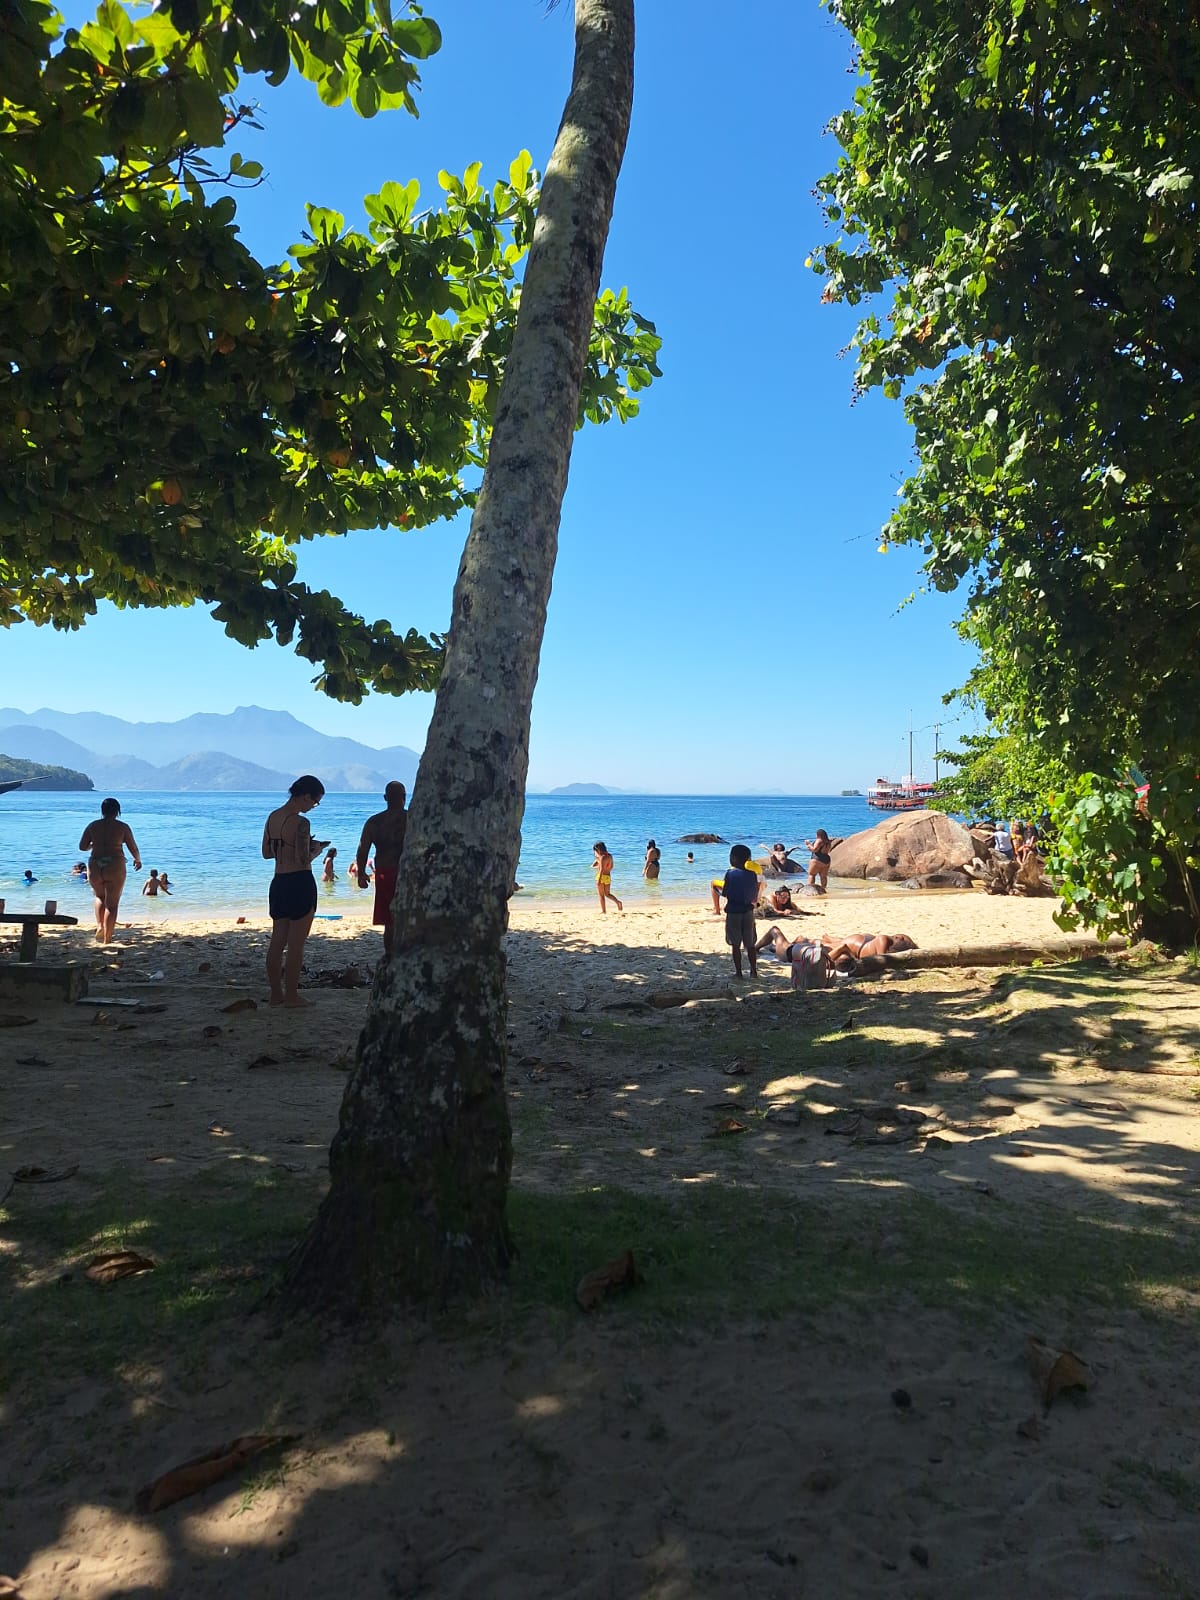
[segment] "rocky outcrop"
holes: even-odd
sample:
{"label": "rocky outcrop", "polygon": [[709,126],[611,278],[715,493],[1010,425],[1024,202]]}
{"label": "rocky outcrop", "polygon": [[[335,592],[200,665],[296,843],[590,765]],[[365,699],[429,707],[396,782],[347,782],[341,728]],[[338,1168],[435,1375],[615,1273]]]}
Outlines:
{"label": "rocky outcrop", "polygon": [[830,874],[840,878],[860,878],[891,882],[937,878],[947,881],[947,886],[967,881],[961,870],[974,859],[975,849],[970,835],[963,826],[940,812],[917,811],[894,814],[874,826],[840,841],[832,851]]}
{"label": "rocky outcrop", "polygon": [[707,844],[728,843],[721,836],[709,833],[695,833],[688,835],[681,836],[675,841],[681,843],[692,843]]}

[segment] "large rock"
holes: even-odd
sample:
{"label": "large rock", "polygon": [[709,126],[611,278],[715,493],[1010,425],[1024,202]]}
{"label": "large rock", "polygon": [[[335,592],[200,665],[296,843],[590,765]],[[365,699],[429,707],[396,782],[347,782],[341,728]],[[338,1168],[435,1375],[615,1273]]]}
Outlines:
{"label": "large rock", "polygon": [[974,859],[975,850],[970,834],[963,826],[942,813],[921,810],[890,815],[875,826],[843,839],[832,851],[830,871],[831,876],[897,882],[913,879],[923,880],[932,875],[946,875],[955,883],[963,867]]}

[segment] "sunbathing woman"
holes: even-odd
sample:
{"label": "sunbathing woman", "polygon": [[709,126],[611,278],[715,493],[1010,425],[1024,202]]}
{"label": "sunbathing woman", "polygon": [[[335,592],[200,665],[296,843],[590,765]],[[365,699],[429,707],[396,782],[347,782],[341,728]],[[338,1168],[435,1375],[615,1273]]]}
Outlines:
{"label": "sunbathing woman", "polygon": [[131,854],[135,871],[141,871],[140,852],[129,827],[119,820],[121,806],[115,798],[106,798],[101,805],[101,816],[87,825],[80,839],[79,849],[91,851],[88,862],[88,880],[94,896],[97,941],[106,944],[111,942],[127,873],[125,849]]}
{"label": "sunbathing woman", "polygon": [[272,932],[266,958],[271,1004],[297,1008],[307,1004],[298,993],[304,947],[318,903],[316,882],[311,869],[313,860],[331,843],[327,840],[313,840],[306,813],[321,802],[325,786],[313,775],[303,775],[290,787],[288,800],[269,815],[263,831],[262,856],[275,862],[269,897]]}
{"label": "sunbathing woman", "polygon": [[827,935],[823,936],[823,942],[827,947],[830,959],[835,964],[848,958],[856,963],[870,957],[902,952],[918,948],[915,942],[907,935],[859,934],[840,941]]}

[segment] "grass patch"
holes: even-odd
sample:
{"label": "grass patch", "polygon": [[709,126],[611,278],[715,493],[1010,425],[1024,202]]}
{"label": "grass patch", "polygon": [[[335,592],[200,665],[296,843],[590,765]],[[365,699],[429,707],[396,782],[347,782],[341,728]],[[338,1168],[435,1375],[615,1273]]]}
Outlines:
{"label": "grass patch", "polygon": [[[319,1190],[312,1180],[276,1173],[234,1178],[226,1168],[195,1175],[181,1187],[139,1186],[115,1176],[98,1195],[81,1204],[44,1202],[41,1195],[0,1211],[0,1228],[14,1247],[4,1258],[0,1292],[7,1312],[0,1340],[0,1395],[18,1385],[43,1383],[69,1375],[98,1376],[160,1360],[167,1349],[184,1368],[203,1360],[207,1332],[218,1319],[250,1309],[263,1296],[278,1265],[316,1209]],[[129,1247],[155,1260],[157,1270],[106,1287],[86,1280],[82,1266],[93,1253]]]}
{"label": "grass patch", "polygon": [[1016,1302],[1036,1306],[1051,1298],[1078,1296],[1111,1305],[1152,1305],[1170,1290],[1200,1291],[1200,1278],[1193,1252],[1164,1229],[1125,1228],[1048,1208],[1036,1215],[991,1201],[989,1218],[979,1219],[910,1192],[885,1199],[840,1197],[835,1206],[764,1189],[731,1189],[714,1182],[665,1199],[606,1187],[557,1196],[516,1190],[510,1200],[510,1220],[522,1252],[510,1280],[514,1304],[529,1309],[572,1305],[575,1284],[583,1273],[630,1248],[647,1281],[645,1292],[613,1301],[622,1314],[696,1320],[762,1316],[825,1307],[840,1297],[907,1294],[948,1309]]}

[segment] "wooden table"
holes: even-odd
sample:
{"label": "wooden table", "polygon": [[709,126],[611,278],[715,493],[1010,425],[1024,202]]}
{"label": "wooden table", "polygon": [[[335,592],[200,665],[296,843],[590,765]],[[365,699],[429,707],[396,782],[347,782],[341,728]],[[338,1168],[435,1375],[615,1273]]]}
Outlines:
{"label": "wooden table", "polygon": [[0,912],[0,923],[15,923],[21,925],[22,930],[18,960],[22,963],[30,963],[36,960],[39,932],[42,925],[75,926],[79,920],[75,917],[63,914],[29,913],[4,912]]}

